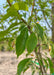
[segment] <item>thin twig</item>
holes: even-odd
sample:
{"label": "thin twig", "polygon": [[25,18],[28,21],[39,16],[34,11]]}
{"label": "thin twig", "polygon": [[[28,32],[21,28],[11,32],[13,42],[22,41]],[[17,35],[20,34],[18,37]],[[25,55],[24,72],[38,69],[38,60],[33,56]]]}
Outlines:
{"label": "thin twig", "polygon": [[40,60],[38,56],[38,54],[35,50],[36,57],[37,55],[37,59],[38,61],[40,66],[40,70],[42,74],[43,75],[42,67],[39,60]]}
{"label": "thin twig", "polygon": [[44,14],[44,11],[43,14],[44,19],[46,22],[49,28],[52,30],[52,26],[51,28],[50,25],[47,20]]}
{"label": "thin twig", "polygon": [[33,0],[32,11],[31,12],[31,16],[32,16],[34,8],[35,2],[35,0]]}
{"label": "thin twig", "polygon": [[[33,14],[34,7],[35,3],[35,0],[33,0],[32,10],[31,13],[31,17]],[[30,24],[31,22],[32,17],[30,20]]]}
{"label": "thin twig", "polygon": [[9,5],[10,7],[11,5],[11,4],[9,0],[7,0],[7,1]]}
{"label": "thin twig", "polygon": [[39,46],[39,56],[42,62],[42,66],[45,73],[46,75],[46,71],[45,68],[43,64],[42,56],[40,50],[41,46]]}

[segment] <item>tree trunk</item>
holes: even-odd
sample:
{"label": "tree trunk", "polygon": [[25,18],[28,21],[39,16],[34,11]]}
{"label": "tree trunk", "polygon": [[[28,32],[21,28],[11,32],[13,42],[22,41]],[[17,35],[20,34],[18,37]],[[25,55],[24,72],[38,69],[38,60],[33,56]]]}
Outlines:
{"label": "tree trunk", "polygon": [[52,40],[54,43],[54,3],[52,3]]}
{"label": "tree trunk", "polygon": [[[54,1],[52,4],[52,40],[54,44]],[[52,58],[52,59],[53,65],[54,63],[54,58]],[[54,65],[53,66],[54,69]]]}

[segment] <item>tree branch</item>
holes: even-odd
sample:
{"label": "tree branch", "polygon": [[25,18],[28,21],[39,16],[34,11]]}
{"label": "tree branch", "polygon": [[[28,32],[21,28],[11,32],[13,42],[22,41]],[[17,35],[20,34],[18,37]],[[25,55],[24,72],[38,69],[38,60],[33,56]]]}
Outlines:
{"label": "tree branch", "polygon": [[[34,8],[35,2],[35,0],[33,0],[32,11],[31,12],[31,16],[32,16]],[[30,20],[30,24],[31,22],[32,17]]]}
{"label": "tree branch", "polygon": [[44,14],[43,12],[44,21],[45,20],[49,28],[52,30],[52,26],[51,28]]}
{"label": "tree branch", "polygon": [[7,1],[9,5],[10,7],[11,5],[11,4],[9,0],[7,0]]}
{"label": "tree branch", "polygon": [[42,67],[40,63],[40,59],[37,52],[35,50],[36,57],[37,55],[37,59],[38,61],[40,66],[40,70],[42,74],[43,75],[43,72]]}
{"label": "tree branch", "polygon": [[[32,33],[30,27],[27,23],[23,18],[20,19],[26,24],[28,28],[30,33]],[[10,7],[12,6],[9,0],[7,0],[8,3]],[[17,10],[18,14],[21,14],[18,12]]]}
{"label": "tree branch", "polygon": [[[9,0],[7,0],[8,3],[11,8],[12,5]],[[27,23],[22,17],[21,19],[26,25]],[[17,10],[18,14],[21,14],[18,12]]]}
{"label": "tree branch", "polygon": [[33,0],[32,11],[31,12],[31,16],[32,16],[34,8],[35,2],[35,0]]}

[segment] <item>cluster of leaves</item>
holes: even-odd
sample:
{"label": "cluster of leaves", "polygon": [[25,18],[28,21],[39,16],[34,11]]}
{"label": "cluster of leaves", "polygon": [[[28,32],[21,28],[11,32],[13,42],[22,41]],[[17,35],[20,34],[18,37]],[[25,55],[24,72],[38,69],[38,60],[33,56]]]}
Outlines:
{"label": "cluster of leaves", "polygon": [[[37,40],[38,42],[37,37],[33,31],[29,36],[28,33],[28,29],[29,28],[25,27],[17,38],[16,41],[16,53],[18,58],[25,50],[26,48],[28,53],[28,54],[32,53],[35,49],[37,46]],[[34,65],[36,61],[36,58],[34,62],[32,62],[33,57],[31,60],[31,58],[27,58],[23,60],[18,64],[17,75],[20,75],[23,70],[23,74],[30,66],[31,68],[34,67]],[[47,59],[43,58],[43,62],[46,64],[44,66],[46,67],[46,71],[50,66],[50,72],[53,73],[53,67],[52,69],[53,65],[53,64],[50,59],[51,58],[49,58],[46,56]],[[42,65],[42,60],[39,60],[41,65]],[[37,66],[35,66],[35,70],[34,71],[36,70]],[[37,50],[36,51],[37,53]],[[39,69],[39,68],[38,67],[38,69]],[[33,72],[32,73],[33,75]]]}
{"label": "cluster of leaves", "polygon": [[[43,40],[44,42],[46,37],[45,30],[37,21],[41,21],[43,19],[43,15],[44,15],[44,19],[46,19],[46,17],[49,17],[50,13],[49,7],[48,3],[49,3],[53,3],[52,2],[51,0],[48,1],[50,2],[47,1],[49,0],[40,0],[35,1],[35,4],[33,4],[34,0],[7,0],[8,3],[3,7],[6,9],[6,12],[3,16],[1,13],[1,19],[0,21],[1,25],[0,30],[1,28],[0,35],[0,41],[7,39],[12,39],[10,38],[15,39],[16,37],[16,53],[18,58],[27,48],[28,55],[34,51],[35,51],[35,54],[37,54],[38,50],[37,45],[39,42],[43,43]],[[33,75],[34,71],[35,73],[36,68],[39,69],[39,67],[35,66],[35,69],[34,67],[36,60],[35,58],[35,62],[33,64],[32,59],[34,58],[27,58],[23,60],[18,64],[17,75],[21,75],[22,70],[24,72],[30,67],[34,68],[33,69],[32,75]],[[53,73],[53,68],[52,68],[53,66],[51,60],[47,57],[46,57],[47,59],[44,58],[40,60],[40,59],[36,61],[40,62],[39,64],[41,68],[42,65],[44,61],[46,67],[47,69],[49,65],[50,69],[50,72]],[[4,26],[4,25],[6,21],[8,25],[7,24],[5,29],[4,30],[2,26]],[[32,8],[32,13],[31,15],[27,15],[27,13],[29,14],[31,13],[29,9]],[[41,10],[42,14],[39,16],[38,14]],[[36,58],[38,58],[38,55],[35,56],[37,56]],[[44,66],[43,67],[44,69]]]}

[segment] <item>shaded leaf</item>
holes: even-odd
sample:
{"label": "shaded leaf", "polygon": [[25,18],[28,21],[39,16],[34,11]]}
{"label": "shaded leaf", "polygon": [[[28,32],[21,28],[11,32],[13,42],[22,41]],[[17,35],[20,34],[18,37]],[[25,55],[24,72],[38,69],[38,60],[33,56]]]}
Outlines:
{"label": "shaded leaf", "polygon": [[27,64],[28,64],[31,59],[32,58],[28,58],[23,60],[18,64],[17,71],[17,75],[21,75],[21,73],[24,69]]}
{"label": "shaded leaf", "polygon": [[38,37],[41,37],[39,38],[43,39],[43,28],[39,25],[41,24],[36,23],[36,30]]}
{"label": "shaded leaf", "polygon": [[25,2],[23,1],[18,1],[20,2],[16,2],[14,5],[15,9],[20,10],[26,10],[24,11],[28,10],[28,8]]}
{"label": "shaded leaf", "polygon": [[50,72],[51,73],[53,73],[54,72],[52,60],[49,58],[47,58],[49,64]]}
{"label": "shaded leaf", "polygon": [[29,37],[27,41],[27,49],[28,53],[31,53],[35,48],[37,44],[37,38],[35,34],[36,33],[32,33]]}
{"label": "shaded leaf", "polygon": [[25,48],[28,35],[28,29],[26,28],[24,28],[19,36],[17,37],[16,42],[16,53],[18,58],[19,56],[20,55],[24,52]]}

